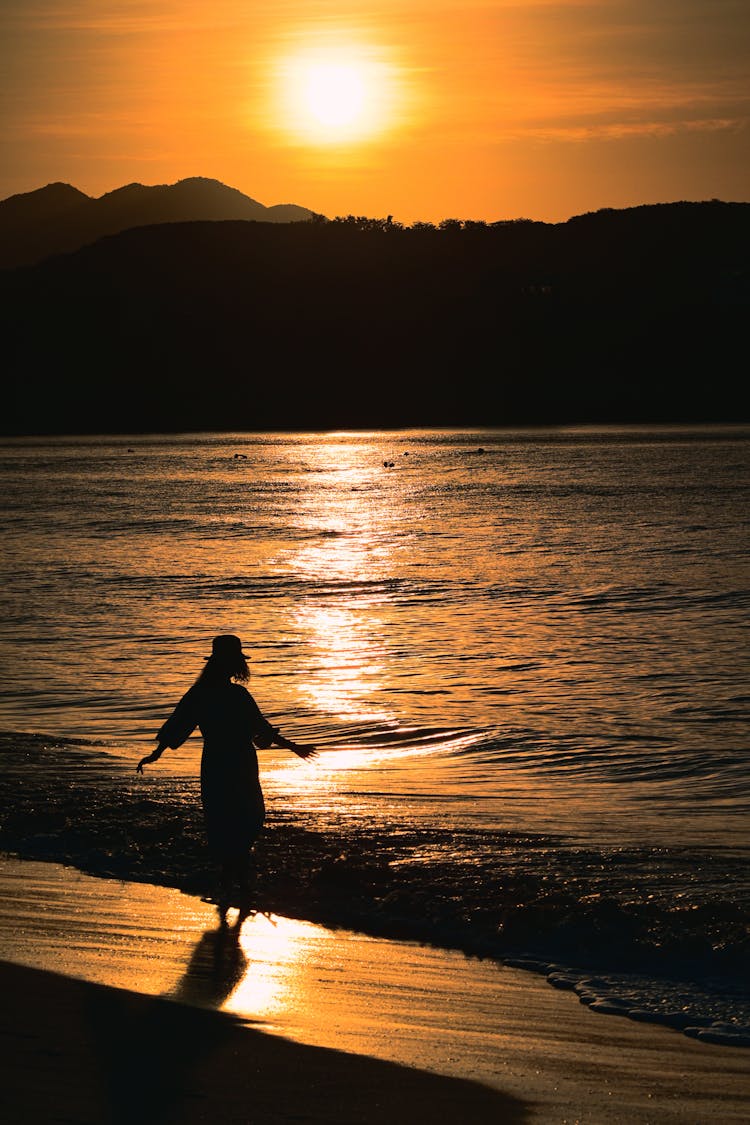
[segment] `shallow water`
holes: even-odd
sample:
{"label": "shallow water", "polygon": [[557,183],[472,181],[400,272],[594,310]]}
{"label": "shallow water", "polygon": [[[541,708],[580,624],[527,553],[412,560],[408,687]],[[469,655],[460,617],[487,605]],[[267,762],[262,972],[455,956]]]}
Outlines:
{"label": "shallow water", "polygon": [[[629,923],[611,950],[613,979],[632,944],[663,951],[659,980],[674,948],[684,964],[686,931],[694,949],[691,978],[681,984],[688,1006],[697,980],[745,967],[750,809],[747,630],[750,433],[739,428],[679,430],[413,432],[315,435],[192,435],[5,440],[0,447],[5,500],[0,628],[4,671],[0,719],[5,728],[101,742],[114,775],[135,761],[201,666],[214,632],[239,632],[254,655],[251,688],[264,712],[293,738],[315,740],[323,752],[313,765],[271,751],[262,757],[264,788],[284,821],[344,843],[345,854],[384,832],[390,879],[404,896],[405,910],[420,911],[413,880],[445,897],[451,885],[469,915],[501,889],[526,919],[515,949],[541,925],[552,956],[572,950],[554,934],[573,931],[590,948],[609,910]],[[162,798],[178,811],[192,803],[200,742],[193,739],[135,784],[133,802],[165,782]],[[407,853],[397,843],[412,831],[420,834]]]}

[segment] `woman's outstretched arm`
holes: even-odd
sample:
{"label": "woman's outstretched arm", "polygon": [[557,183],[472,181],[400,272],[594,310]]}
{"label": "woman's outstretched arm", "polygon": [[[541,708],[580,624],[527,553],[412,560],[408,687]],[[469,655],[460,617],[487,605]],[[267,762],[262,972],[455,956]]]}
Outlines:
{"label": "woman's outstretched arm", "polygon": [[312,745],[304,745],[296,743],[285,738],[281,735],[279,731],[275,731],[272,744],[291,751],[301,758],[306,759],[316,757],[318,752],[316,747]]}
{"label": "woman's outstretched arm", "polygon": [[178,748],[190,735],[196,728],[198,721],[196,705],[197,694],[193,686],[182,698],[156,735],[157,747],[152,753],[141,760],[136,767],[137,772],[142,773],[144,765],[158,760],[167,747],[174,749]]}

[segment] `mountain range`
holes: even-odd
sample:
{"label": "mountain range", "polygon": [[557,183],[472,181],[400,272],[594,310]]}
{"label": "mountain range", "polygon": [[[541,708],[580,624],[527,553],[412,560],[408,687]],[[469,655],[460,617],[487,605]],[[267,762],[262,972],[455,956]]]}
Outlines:
{"label": "mountain range", "polygon": [[170,185],[145,186],[134,182],[98,197],[91,197],[67,183],[57,182],[27,193],[17,194],[0,201],[0,268],[11,268],[35,263],[54,254],[72,251],[105,236],[136,227],[172,222],[240,220],[271,223],[289,223],[309,220],[313,214],[309,209],[293,204],[279,204],[267,207],[239,191],[213,179],[195,176]]}

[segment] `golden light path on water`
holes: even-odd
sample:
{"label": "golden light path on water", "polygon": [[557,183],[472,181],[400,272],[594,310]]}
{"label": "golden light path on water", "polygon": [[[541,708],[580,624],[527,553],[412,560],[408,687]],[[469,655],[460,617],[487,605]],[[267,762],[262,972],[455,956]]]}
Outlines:
{"label": "golden light path on water", "polygon": [[[299,546],[289,564],[304,579],[312,577],[323,590],[328,583],[340,590],[334,601],[301,604],[294,610],[295,626],[310,654],[310,672],[300,690],[315,710],[348,722],[395,722],[395,710],[384,702],[385,669],[383,665],[384,646],[381,640],[388,624],[378,610],[377,600],[363,595],[362,587],[386,571],[392,559],[392,547],[382,539],[382,502],[373,505],[372,488],[372,459],[378,450],[364,450],[344,441],[333,446],[323,442],[308,451],[312,471],[321,477],[313,505],[303,518],[303,524],[316,538]],[[350,598],[346,593],[347,585],[354,591]],[[397,498],[389,498],[390,506],[398,503]]]}
{"label": "golden light path on water", "polygon": [[[300,602],[291,608],[291,629],[304,653],[305,670],[296,683],[298,695],[314,714],[328,715],[345,730],[356,730],[358,742],[369,727],[367,744],[353,747],[345,739],[326,745],[314,765],[314,787],[319,801],[331,800],[354,785],[370,785],[379,771],[397,769],[435,753],[435,738],[411,737],[386,686],[393,677],[393,647],[398,636],[389,597],[383,595],[381,584],[393,584],[414,562],[412,535],[394,535],[394,529],[409,529],[429,517],[412,494],[405,504],[402,484],[384,468],[382,442],[368,444],[366,435],[353,436],[336,432],[305,446],[305,456],[311,483],[294,516],[311,538],[287,546],[273,564],[303,581],[313,581],[324,597]],[[283,792],[286,784],[298,785],[299,763],[287,755],[265,756],[262,765],[263,779]],[[471,743],[476,736],[451,737],[451,745]]]}
{"label": "golden light path on water", "polygon": [[383,707],[368,709],[364,702],[368,697],[380,691],[382,684],[381,674],[382,669],[377,660],[377,646],[372,640],[373,615],[365,621],[352,609],[323,609],[304,607],[297,612],[297,623],[304,631],[315,651],[315,672],[302,686],[301,693],[313,706],[340,718],[364,722],[396,717],[391,713],[384,714]]}
{"label": "golden light path on water", "polygon": [[[480,737],[475,730],[435,729],[405,720],[399,705],[401,687],[431,697],[440,687],[440,672],[434,656],[445,649],[445,626],[442,620],[434,639],[434,651],[418,651],[403,639],[412,635],[402,607],[394,607],[392,593],[400,582],[442,577],[444,560],[422,549],[414,531],[446,531],[435,522],[429,498],[423,499],[409,488],[408,477],[391,471],[392,461],[384,458],[382,435],[352,434],[345,431],[329,433],[305,444],[306,487],[300,495],[294,517],[304,539],[287,542],[270,560],[279,573],[316,586],[320,596],[291,604],[284,629],[294,635],[305,668],[296,678],[296,703],[302,701],[314,715],[323,715],[342,727],[342,738],[322,745],[319,759],[303,766],[287,754],[263,754],[262,779],[279,799],[308,784],[318,807],[346,798],[351,806],[356,790],[381,786],[383,774],[398,775],[400,792],[448,788],[442,767],[445,754],[468,748]],[[461,620],[458,614],[450,624],[450,640],[460,649]],[[263,694],[263,672],[255,665],[260,675],[249,686]],[[515,783],[525,794],[529,784],[523,777]],[[356,747],[347,742],[348,730],[356,737]]]}

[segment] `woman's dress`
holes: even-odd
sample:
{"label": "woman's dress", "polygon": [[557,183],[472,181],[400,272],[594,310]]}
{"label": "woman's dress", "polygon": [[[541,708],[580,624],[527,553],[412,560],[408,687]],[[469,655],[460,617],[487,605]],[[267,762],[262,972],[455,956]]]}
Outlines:
{"label": "woman's dress", "polygon": [[159,742],[176,750],[197,727],[203,736],[203,749],[201,761],[201,796],[209,849],[218,861],[225,862],[244,858],[260,833],[265,819],[265,807],[259,779],[256,749],[270,746],[277,732],[263,716],[251,694],[240,684],[231,682],[214,685],[197,683],[190,688],[157,734]]}

